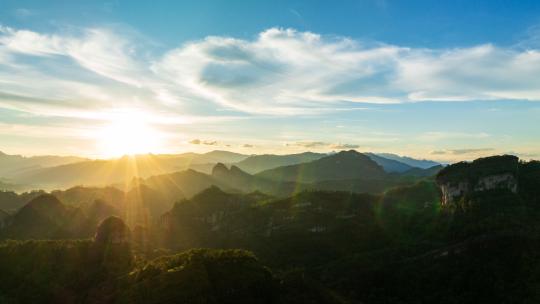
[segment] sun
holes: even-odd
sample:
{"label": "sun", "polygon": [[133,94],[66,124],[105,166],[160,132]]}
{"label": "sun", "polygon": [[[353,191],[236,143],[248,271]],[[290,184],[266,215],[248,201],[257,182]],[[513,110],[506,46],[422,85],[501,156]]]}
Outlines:
{"label": "sun", "polygon": [[161,138],[160,133],[149,124],[146,116],[139,112],[130,111],[123,113],[113,115],[108,123],[101,128],[98,133],[97,138],[100,154],[106,157],[116,157],[126,155],[142,154],[156,152],[160,149],[161,143]]}

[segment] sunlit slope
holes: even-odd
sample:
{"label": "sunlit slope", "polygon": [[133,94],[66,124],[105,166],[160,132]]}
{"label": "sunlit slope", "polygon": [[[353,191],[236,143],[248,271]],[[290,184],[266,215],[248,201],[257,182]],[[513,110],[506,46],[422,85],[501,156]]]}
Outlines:
{"label": "sunlit slope", "polygon": [[91,160],[47,168],[33,170],[16,175],[12,178],[21,183],[35,185],[36,188],[44,188],[48,189],[61,188],[66,188],[77,185],[101,185],[118,184],[122,187],[127,187],[135,176],[145,178],[151,176],[178,171],[185,170],[193,166],[216,163],[217,162],[235,162],[248,156],[224,151],[214,151],[204,154],[189,153],[176,155],[155,155],[149,154],[145,155],[127,156],[118,159],[106,160]]}

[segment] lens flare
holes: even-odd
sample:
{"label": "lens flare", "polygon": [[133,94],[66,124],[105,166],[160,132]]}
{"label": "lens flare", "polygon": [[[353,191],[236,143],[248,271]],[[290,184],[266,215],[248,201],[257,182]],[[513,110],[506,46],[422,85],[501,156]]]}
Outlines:
{"label": "lens flare", "polygon": [[135,111],[130,111],[112,115],[110,121],[99,130],[97,136],[98,147],[104,157],[116,157],[124,155],[144,154],[159,151],[161,147],[161,134],[148,123],[148,120],[143,113]]}

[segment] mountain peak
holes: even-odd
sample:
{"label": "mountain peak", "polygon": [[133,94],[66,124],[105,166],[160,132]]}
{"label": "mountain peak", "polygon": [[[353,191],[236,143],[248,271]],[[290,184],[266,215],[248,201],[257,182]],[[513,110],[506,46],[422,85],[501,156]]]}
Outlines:
{"label": "mountain peak", "polygon": [[295,165],[285,166],[261,172],[257,175],[268,179],[284,181],[304,182],[308,183],[320,181],[356,179],[377,179],[385,176],[384,170],[375,162],[365,155],[354,150],[340,151],[340,152],[315,160]]}
{"label": "mountain peak", "polygon": [[358,157],[367,156],[355,150],[342,150],[344,151],[339,151],[339,152],[333,155],[329,155],[331,156],[348,157]]}
{"label": "mountain peak", "polygon": [[44,193],[33,199],[24,207],[22,208],[32,209],[38,211],[42,210],[45,211],[64,209],[64,206],[57,197],[51,194],[45,193]]}
{"label": "mountain peak", "polygon": [[212,171],[212,175],[214,176],[226,174],[230,171],[229,170],[224,164],[219,162],[213,167]]}

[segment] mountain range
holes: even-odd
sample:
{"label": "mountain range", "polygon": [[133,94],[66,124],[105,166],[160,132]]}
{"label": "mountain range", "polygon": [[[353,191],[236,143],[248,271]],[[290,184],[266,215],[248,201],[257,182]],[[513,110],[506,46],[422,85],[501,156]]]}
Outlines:
{"label": "mountain range", "polygon": [[[11,207],[10,212],[0,212],[0,240],[17,240],[0,242],[0,277],[8,283],[0,285],[0,294],[12,299],[21,297],[20,287],[30,303],[34,293],[55,303],[69,292],[74,302],[97,303],[119,303],[132,302],[167,303],[170,298],[207,303],[207,295],[212,294],[211,302],[242,303],[242,298],[252,304],[262,292],[265,296],[265,303],[310,303],[476,303],[476,299],[488,299],[490,303],[537,302],[540,238],[538,225],[540,216],[540,161],[524,162],[513,156],[496,156],[442,167],[414,168],[401,172],[389,172],[367,155],[352,150],[329,154],[317,159],[251,174],[232,164],[216,163],[209,174],[190,169],[131,180],[128,188],[104,187],[78,187],[46,193],[42,191],[23,193],[1,192],[0,209]],[[240,248],[251,251],[223,251],[205,248]],[[94,290],[98,295],[87,294],[87,290]]]}
{"label": "mountain range", "polygon": [[[77,185],[94,186],[105,186],[113,184],[126,189],[130,184],[133,178],[145,178],[192,169],[202,173],[211,174],[214,167],[217,163],[222,163],[239,169],[250,174],[271,174],[262,172],[286,166],[292,166],[311,162],[332,155],[328,154],[308,152],[298,154],[278,155],[247,155],[224,151],[214,151],[202,154],[190,153],[168,155],[164,154],[156,155],[151,154],[130,156],[107,160],[95,160],[73,157],[57,157],[53,156],[33,157],[28,158],[15,155],[0,154],[0,164],[5,164],[0,171],[0,189],[20,191],[39,188],[49,190],[72,187]],[[383,157],[378,154],[365,153],[366,156],[382,167],[386,173],[402,173],[417,168],[421,169],[432,163],[436,165],[438,163],[427,161],[416,161],[423,167],[415,167],[393,159]],[[415,160],[408,158],[403,158],[410,163]]]}
{"label": "mountain range", "polygon": [[[122,215],[131,226],[137,223],[144,224],[155,219],[173,206],[178,200],[187,199],[208,188],[214,186],[229,192],[238,193],[249,193],[258,192],[277,197],[286,197],[305,190],[320,190],[347,191],[359,193],[379,193],[396,186],[410,185],[426,177],[433,176],[439,170],[414,168],[417,174],[408,174],[410,170],[400,173],[387,173],[380,165],[364,154],[351,150],[323,156],[318,159],[294,165],[283,166],[253,174],[249,174],[235,165],[226,165],[220,162],[214,165],[210,174],[190,169],[149,176],[145,178],[131,175],[131,179],[122,183],[113,183],[103,186],[76,186],[63,190],[55,190],[50,192],[69,206],[81,208],[84,212],[99,200],[102,206],[108,204],[111,208],[124,211]],[[0,209],[13,212],[43,193],[43,191],[35,191],[18,194],[4,190],[0,195]],[[81,177],[61,176],[66,167],[75,168],[93,163],[83,162],[70,165],[65,165],[51,168],[47,176],[54,179],[53,171],[64,180],[71,178],[81,182]],[[103,177],[102,182],[110,181]],[[94,173],[97,179],[100,174]]]}

